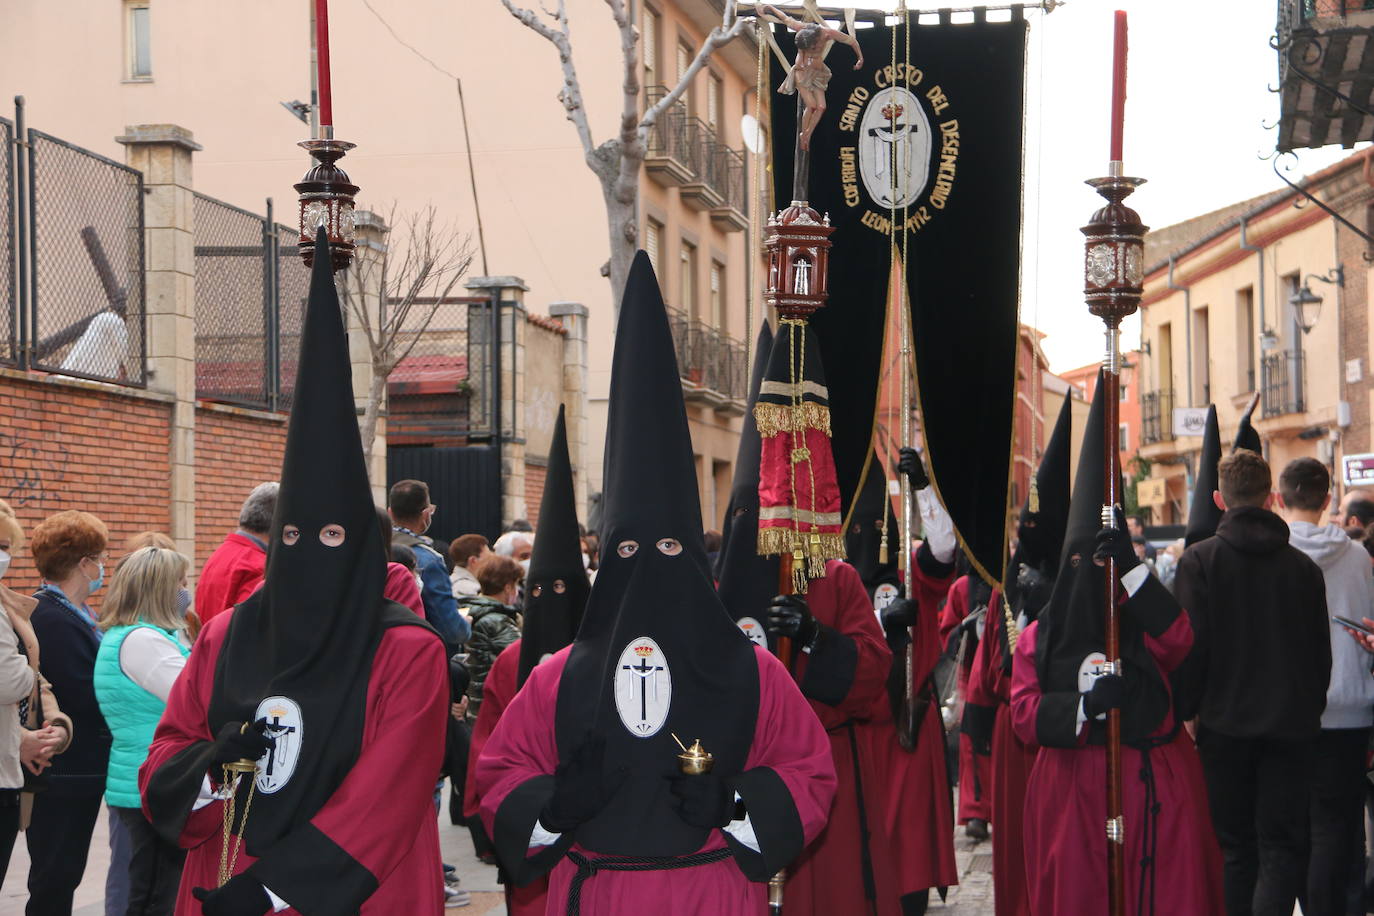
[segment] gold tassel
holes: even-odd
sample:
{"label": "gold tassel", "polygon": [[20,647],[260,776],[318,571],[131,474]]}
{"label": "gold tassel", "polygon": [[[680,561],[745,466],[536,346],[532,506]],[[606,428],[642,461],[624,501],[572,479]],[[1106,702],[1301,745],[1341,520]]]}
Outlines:
{"label": "gold tassel", "polygon": [[754,407],[754,415],[761,438],[770,438],[784,432],[788,433],[803,432],[808,429],[822,430],[827,437],[832,437],[830,413],[828,406],[811,402],[804,402],[798,406],[758,402]]}
{"label": "gold tassel", "polygon": [[1030,484],[1027,505],[1027,511],[1032,514],[1038,514],[1040,510],[1038,487],[1036,480],[1032,478]]}
{"label": "gold tassel", "polygon": [[[804,553],[800,539],[794,536],[793,541],[791,572],[792,576],[793,590],[796,594],[806,594],[808,589],[808,580],[804,563]],[[794,534],[796,532],[788,532]]]}
{"label": "gold tassel", "polygon": [[1002,601],[1007,630],[1008,653],[1014,655],[1019,637],[1019,631],[1009,602],[1002,596]]}

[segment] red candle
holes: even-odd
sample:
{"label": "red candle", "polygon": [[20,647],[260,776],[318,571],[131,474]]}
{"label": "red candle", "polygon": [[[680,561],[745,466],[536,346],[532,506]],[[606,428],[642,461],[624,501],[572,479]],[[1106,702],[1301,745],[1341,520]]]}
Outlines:
{"label": "red candle", "polygon": [[322,128],[333,127],[330,73],[328,17],[328,0],[315,0],[316,12],[316,37],[319,104],[319,123]]}
{"label": "red candle", "polygon": [[1127,27],[1127,13],[1119,9],[1115,12],[1114,31],[1114,47],[1111,122],[1110,161],[1117,162],[1122,161],[1124,114],[1126,91]]}

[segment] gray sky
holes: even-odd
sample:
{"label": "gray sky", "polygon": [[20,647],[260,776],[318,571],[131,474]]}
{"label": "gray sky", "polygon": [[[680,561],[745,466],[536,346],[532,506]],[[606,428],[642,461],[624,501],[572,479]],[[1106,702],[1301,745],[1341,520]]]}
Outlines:
{"label": "gray sky", "polygon": [[[1276,3],[1266,0],[1072,0],[1049,15],[1032,13],[1028,48],[1025,222],[1022,319],[1049,334],[1042,344],[1056,372],[1100,360],[1103,325],[1087,313],[1081,294],[1082,226],[1102,201],[1083,181],[1107,172],[1113,11],[1124,8],[1129,14],[1128,91],[1123,152],[1126,174],[1149,180],[1129,201],[1148,226],[1163,227],[1282,186],[1270,163],[1257,157],[1274,149],[1277,133],[1262,126],[1278,119],[1278,96],[1267,91],[1277,80],[1277,53],[1267,44],[1275,28]],[[1336,147],[1302,152],[1290,177],[1311,173],[1351,153]],[[1138,338],[1138,319],[1127,324],[1122,345],[1132,347]],[[912,1],[912,9],[932,9],[952,3]]]}

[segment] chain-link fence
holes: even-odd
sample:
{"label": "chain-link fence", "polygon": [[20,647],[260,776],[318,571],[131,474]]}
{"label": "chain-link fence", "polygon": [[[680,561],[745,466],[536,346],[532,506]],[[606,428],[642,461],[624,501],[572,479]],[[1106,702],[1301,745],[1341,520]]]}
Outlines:
{"label": "chain-link fence", "polygon": [[14,318],[18,308],[18,288],[15,268],[17,255],[15,232],[16,210],[14,155],[14,125],[10,120],[0,118],[0,183],[0,235],[0,363],[14,363],[16,350]]}
{"label": "chain-link fence", "polygon": [[32,275],[29,309],[19,336],[28,350],[28,365],[58,373],[140,386],[146,383],[144,268],[143,181],[141,172],[30,128],[27,179]]}
{"label": "chain-link fence", "polygon": [[196,397],[271,410],[275,386],[271,370],[274,363],[274,287],[271,225],[262,217],[197,193],[194,198],[194,222],[196,293],[196,328],[195,333]]}
{"label": "chain-link fence", "polygon": [[311,273],[302,260],[299,249],[299,232],[297,228],[276,224],[277,264],[279,363],[277,369],[279,389],[278,403],[281,410],[289,410],[292,405]]}

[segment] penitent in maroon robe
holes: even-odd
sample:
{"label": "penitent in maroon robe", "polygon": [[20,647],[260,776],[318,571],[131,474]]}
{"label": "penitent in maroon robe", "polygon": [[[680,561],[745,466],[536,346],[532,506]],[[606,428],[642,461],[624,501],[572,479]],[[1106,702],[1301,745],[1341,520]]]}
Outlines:
{"label": "penitent in maroon robe", "polygon": [[[975,753],[971,737],[961,731],[959,737],[959,775],[958,823],[962,825],[976,818],[992,823],[991,788],[991,756]],[[940,644],[946,645],[951,634],[972,610],[968,604],[971,576],[964,576],[955,581],[948,593],[948,598],[940,617]],[[968,700],[969,680],[976,655],[976,649],[972,652],[966,652],[957,670],[957,688],[960,696]]]}
{"label": "penitent in maroon robe", "polygon": [[[499,654],[488,674],[483,686],[483,701],[472,730],[469,759],[464,794],[463,814],[466,819],[476,816],[480,813],[480,797],[476,784],[477,762],[487,741],[507,707],[518,691],[517,686],[521,640],[517,639]],[[541,875],[523,888],[508,883],[506,887],[509,916],[540,916],[546,911],[547,877]]]}
{"label": "penitent in maroon robe", "polygon": [[[1130,916],[1224,913],[1219,849],[1211,825],[1201,765],[1191,737],[1181,727],[1171,740],[1146,752],[1123,746],[1123,812],[1126,829],[1126,913]],[[1106,817],[1105,747],[1087,743],[1087,725],[1079,730],[1078,748],[1042,746],[1027,786],[1024,833],[1030,911],[1035,914],[1071,914],[1104,912],[1108,901],[1104,828]],[[1011,698],[1012,725],[1022,741],[1037,741],[1042,694],[1036,664],[1037,622],[1020,634],[1015,654]],[[1186,614],[1181,612],[1158,638],[1145,634],[1145,646],[1163,675],[1178,666],[1192,646],[1193,633]],[[1147,817],[1147,784],[1141,779],[1148,757],[1157,817]],[[1142,856],[1153,857],[1153,881],[1144,875],[1142,909]],[[1170,712],[1155,734],[1165,739],[1175,726]],[[1075,732],[1075,723],[1047,723],[1057,731]],[[1071,704],[1055,704],[1055,709],[1076,715]],[[1147,593],[1132,600],[1149,600]]]}
{"label": "penitent in maroon robe", "polygon": [[[757,723],[744,770],[771,769],[789,793],[796,823],[761,822],[759,813],[749,814],[761,850],[774,837],[786,835],[786,842],[796,842],[790,832],[799,830],[804,843],[813,840],[823,828],[836,788],[829,744],[807,704],[780,663],[762,648],[755,648],[759,679]],[[766,910],[767,883],[746,878],[735,858],[676,870],[597,872],[581,889],[581,916],[646,913],[656,916],[758,916]],[[477,763],[476,785],[481,795],[481,814],[488,831],[497,836],[497,813],[512,794],[553,773],[558,761],[554,724],[560,681],[570,650],[566,648],[535,668],[492,732]],[[548,914],[563,914],[576,866],[564,855],[549,874]],[[713,830],[699,852],[728,846],[722,830]],[[527,859],[534,868],[543,865],[538,856],[552,847],[535,846]],[[571,850],[594,858],[598,854],[574,844]],[[743,855],[737,841],[729,845],[736,856]]]}
{"label": "penitent in maroon robe", "polygon": [[885,683],[893,659],[858,573],[847,562],[828,561],[825,577],[812,580],[805,600],[821,629],[811,653],[801,653],[794,661],[795,680],[828,734],[839,787],[825,828],[788,870],[785,907],[789,914],[828,916],[839,913],[900,914],[898,883],[892,846],[884,826],[887,790],[880,761],[883,753],[861,734],[873,728],[874,720],[886,723],[887,733],[893,733]]}
{"label": "penitent in maroon robe", "polygon": [[989,609],[989,625],[977,651],[970,684],[969,702],[995,707],[991,757],[992,813],[996,829],[992,837],[993,853],[994,904],[996,916],[1031,916],[1025,869],[1023,830],[1026,789],[1038,751],[1038,745],[1024,743],[1013,730],[1010,711],[1011,677],[1003,668],[1004,596],[998,593]]}
{"label": "penitent in maroon robe", "polygon": [[[878,762],[886,795],[884,826],[892,842],[898,868],[899,892],[904,896],[931,888],[957,886],[958,874],[953,843],[954,815],[944,751],[944,730],[937,696],[923,715],[915,748],[909,752],[900,746],[888,703],[884,705],[888,714],[860,730],[860,740],[868,744]],[[937,623],[939,606],[951,586],[953,567],[939,565],[922,550],[916,554],[914,598],[919,606],[916,624],[912,627],[914,680],[920,685],[930,678],[941,651]]]}
{"label": "penitent in maroon robe", "polygon": [[[441,642],[421,627],[401,626],[385,630],[374,657],[367,691],[365,719],[359,758],[340,786],[303,829],[337,848],[373,875],[379,885],[361,909],[361,916],[431,915],[443,913],[438,834],[432,795],[441,765],[445,719],[448,714],[448,667]],[[192,744],[214,740],[207,727],[207,708],[221,648],[233,614],[220,614],[204,628],[185,670],[177,680],[139,777],[144,793],[149,775]],[[187,852],[176,909],[177,916],[200,916],[203,907],[190,895],[193,887],[217,887],[224,811],[222,802],[214,801],[190,814],[179,840]],[[289,864],[301,887],[270,887],[288,903],[309,897],[309,888],[331,881],[328,863],[316,863],[295,855]],[[234,872],[238,875],[257,860],[244,849],[239,854]],[[299,913],[293,906],[283,913]]]}

